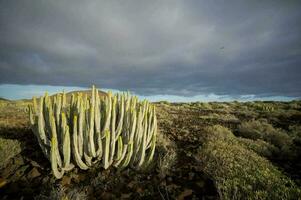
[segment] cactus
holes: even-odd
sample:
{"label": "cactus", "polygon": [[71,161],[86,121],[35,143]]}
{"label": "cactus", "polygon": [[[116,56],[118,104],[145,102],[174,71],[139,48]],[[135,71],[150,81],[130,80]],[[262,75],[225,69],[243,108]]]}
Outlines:
{"label": "cactus", "polygon": [[31,127],[44,154],[51,163],[53,174],[58,179],[62,178],[65,172],[71,170],[76,166],[83,170],[86,170],[97,162],[102,163],[102,167],[106,169],[112,165],[119,168],[124,168],[130,166],[137,168],[148,165],[153,159],[156,143],[157,123],[155,107],[145,100],[143,102],[139,102],[137,97],[131,96],[128,92],[114,95],[110,92],[104,97],[100,97],[97,90],[93,85],[91,96],[83,95],[80,93],[72,94],[70,103],[67,103],[65,92],[50,97],[47,93],[38,100],[34,96],[32,106],[29,107],[29,116]]}

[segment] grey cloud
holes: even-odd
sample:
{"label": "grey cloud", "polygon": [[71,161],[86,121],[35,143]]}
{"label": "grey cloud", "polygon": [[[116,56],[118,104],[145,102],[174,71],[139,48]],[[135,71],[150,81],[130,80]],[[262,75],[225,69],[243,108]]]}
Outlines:
{"label": "grey cloud", "polygon": [[31,0],[25,1],[1,0],[0,8],[0,83],[65,85],[70,86],[88,86],[94,83],[101,87],[123,90],[129,89],[139,94],[146,95],[162,94],[190,96],[213,93],[221,95],[246,95],[251,94],[273,96],[301,96],[301,42],[301,12],[301,2],[289,0],[257,1],[153,1],[51,1]]}

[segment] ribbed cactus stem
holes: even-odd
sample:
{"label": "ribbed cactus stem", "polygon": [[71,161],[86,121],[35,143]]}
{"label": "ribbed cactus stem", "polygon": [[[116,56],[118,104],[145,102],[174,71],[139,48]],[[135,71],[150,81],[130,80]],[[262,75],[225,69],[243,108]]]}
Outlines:
{"label": "ribbed cactus stem", "polygon": [[61,129],[61,130],[63,134],[63,164],[64,162],[63,167],[65,170],[69,170],[73,168],[73,167],[70,162],[71,160],[71,151],[70,140],[69,125],[68,127],[66,118],[65,113],[62,113],[61,120],[62,118]]}
{"label": "ribbed cactus stem", "polygon": [[89,120],[88,118],[89,124],[89,145],[88,143],[89,156],[94,157],[96,157],[95,145],[94,140],[94,126],[95,108],[95,86],[93,85],[92,91],[92,95],[90,105]]}
{"label": "ribbed cactus stem", "polygon": [[136,157],[140,149],[141,141],[143,137],[143,107],[141,104],[140,106],[137,121],[137,125],[133,141],[134,141],[133,154],[130,163],[132,167],[136,161]]}
{"label": "ribbed cactus stem", "polygon": [[33,126],[34,126],[35,122],[35,117],[33,116],[35,116],[32,106],[29,105],[28,108],[29,117],[30,125]]}
{"label": "ribbed cactus stem", "polygon": [[[58,139],[56,130],[55,119],[53,115],[50,118],[50,122],[51,136],[52,134],[51,138],[55,138],[56,140]],[[62,161],[59,150],[58,145],[58,141],[56,141],[55,144],[56,144],[55,149],[56,149],[55,154],[56,152],[56,157],[57,163],[59,167],[62,167]],[[53,148],[52,144],[51,147],[52,148]]]}
{"label": "ribbed cactus stem", "polygon": [[124,109],[125,99],[124,95],[121,95],[119,104],[118,115],[118,123],[116,131],[116,140],[120,135],[122,130],[124,117]]}
{"label": "ribbed cactus stem", "polygon": [[133,153],[134,144],[132,143],[128,145],[126,157],[121,164],[121,166],[119,167],[123,168],[127,167],[129,164],[131,160]]}
{"label": "ribbed cactus stem", "polygon": [[78,132],[78,148],[80,157],[84,156],[83,155],[83,153],[84,149],[83,151],[84,146],[83,142],[84,138],[83,133],[83,126],[85,125],[84,118],[85,118],[84,115],[84,106],[82,101],[82,97],[80,94],[78,97],[77,106],[79,114]]}
{"label": "ribbed cactus stem", "polygon": [[33,100],[33,112],[36,113],[38,112],[38,109],[36,97],[34,95]]}
{"label": "ribbed cactus stem", "polygon": [[146,165],[149,165],[152,161],[154,156],[156,143],[156,134],[154,134],[151,141],[151,145],[149,154],[147,158],[146,159]]}
{"label": "ribbed cactus stem", "polygon": [[128,145],[126,144],[124,144],[121,151],[122,151],[121,155],[119,159],[116,159],[116,161],[113,165],[116,167],[117,167],[121,164],[124,159],[125,159],[128,147]]}
{"label": "ribbed cactus stem", "polygon": [[57,94],[55,106],[55,112],[56,122],[57,128],[57,132],[60,132],[60,128],[61,128],[60,124],[61,120],[60,122],[61,107],[62,109],[61,104],[61,98],[60,94]]}
{"label": "ribbed cactus stem", "polygon": [[112,103],[111,92],[108,92],[108,95],[105,100],[105,121],[104,126],[102,130],[102,131],[104,134],[107,129],[108,131],[110,127],[111,117]]}
{"label": "ribbed cactus stem", "polygon": [[152,131],[154,130],[153,121],[154,121],[153,112],[153,107],[151,106],[149,106],[148,111],[148,127],[146,141],[146,149],[150,148],[151,145],[151,141],[153,133]]}
{"label": "ribbed cactus stem", "polygon": [[120,160],[123,152],[122,149],[123,151],[123,145],[122,138],[123,137],[119,136],[117,142],[118,143],[117,148],[116,159],[117,161]]}
{"label": "ribbed cactus stem", "polygon": [[40,105],[38,122],[38,129],[39,135],[44,145],[45,143],[46,145],[46,136],[45,132],[44,128],[45,130],[45,125],[43,111],[43,102],[44,98],[41,98],[40,101]]}
{"label": "ribbed cactus stem", "polygon": [[74,123],[73,130],[73,138],[72,136],[73,141],[72,145],[72,149],[74,153],[73,154],[74,159],[76,163],[79,167],[80,169],[87,170],[88,168],[88,166],[83,162],[79,153],[78,145],[77,130],[78,118],[76,114],[73,119],[73,125]]}
{"label": "ribbed cactus stem", "polygon": [[109,163],[112,164],[114,155],[115,153],[116,136],[116,132],[115,128],[116,122],[116,108],[117,100],[117,96],[113,97],[112,109],[111,122],[111,127],[110,136],[111,134],[110,143],[110,152]]}
{"label": "ribbed cactus stem", "polygon": [[75,94],[72,93],[71,96],[71,103],[70,101],[71,106],[74,106],[75,102]]}
{"label": "ribbed cactus stem", "polygon": [[130,131],[128,141],[128,143],[132,143],[133,142],[136,130],[137,119],[136,112],[133,107],[130,112],[130,119],[131,117],[130,126]]}
{"label": "ribbed cactus stem", "polygon": [[110,132],[111,131],[107,130],[105,132],[105,137],[103,147],[104,145],[103,159],[102,161],[104,169],[107,169],[110,165],[109,161],[110,151],[109,153],[110,149]]}
{"label": "ribbed cactus stem", "polygon": [[97,160],[100,160],[102,156],[102,144],[101,127],[101,110],[100,112],[101,107],[100,100],[97,88],[95,91],[95,115],[94,119],[95,129],[95,134],[96,152]]}
{"label": "ribbed cactus stem", "polygon": [[67,102],[66,94],[64,90],[63,89],[62,100],[62,108],[65,109]]}
{"label": "ribbed cactus stem", "polygon": [[98,90],[95,90],[95,110],[94,115],[95,113],[94,119],[95,129],[96,133],[100,133],[101,130],[100,129],[101,124],[100,117],[100,100],[98,92]]}
{"label": "ribbed cactus stem", "polygon": [[60,172],[58,169],[57,158],[57,150],[58,152],[57,145],[57,139],[54,137],[52,137],[51,144],[51,165],[52,171],[55,177],[58,179],[62,178],[63,174],[64,176],[64,172],[63,168]]}
{"label": "ribbed cactus stem", "polygon": [[86,135],[84,138],[85,143],[84,141],[83,155],[85,160],[85,162],[89,167],[92,166],[92,158],[89,154],[89,143],[88,134],[88,130],[85,131]]}
{"label": "ribbed cactus stem", "polygon": [[147,133],[148,126],[146,114],[145,113],[144,120],[143,132],[142,141],[140,147],[138,158],[139,162],[138,163],[138,167],[141,167],[144,162],[145,158],[146,145]]}

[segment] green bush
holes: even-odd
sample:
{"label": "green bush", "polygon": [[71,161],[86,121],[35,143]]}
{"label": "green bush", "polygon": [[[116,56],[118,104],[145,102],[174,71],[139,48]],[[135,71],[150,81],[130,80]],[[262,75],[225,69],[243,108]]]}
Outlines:
{"label": "green bush", "polygon": [[236,139],[238,139],[239,143],[246,147],[246,148],[255,152],[259,155],[268,158],[272,158],[274,155],[279,153],[279,148],[275,147],[275,146],[260,139],[255,140],[244,138],[240,138],[240,137]]}
{"label": "green bush", "polygon": [[219,126],[215,126],[207,129],[207,131],[213,131],[212,133],[207,132],[204,134],[208,134],[205,138],[204,143],[198,152],[197,157],[205,173],[211,176],[214,180],[221,195],[221,199],[298,199],[301,195],[301,190],[297,188],[294,182],[284,175],[266,159],[258,155],[254,152],[248,149],[243,145],[239,143],[236,137],[227,129]]}
{"label": "green bush", "polygon": [[219,140],[229,140],[235,137],[233,133],[227,128],[220,125],[213,125],[215,126],[210,126],[205,128],[205,134],[201,135],[203,136],[203,141],[205,142]]}
{"label": "green bush", "polygon": [[301,125],[293,125],[289,126],[289,133],[290,135],[293,139],[295,143],[301,146]]}
{"label": "green bush", "polygon": [[273,126],[265,121],[253,120],[245,122],[243,122],[238,128],[238,135],[242,137],[255,140],[260,139],[270,143],[280,148],[285,148],[285,146],[290,146],[292,143],[292,138],[282,130],[274,128]]}
{"label": "green bush", "polygon": [[199,102],[198,105],[199,108],[207,110],[212,110],[212,105],[211,107],[210,103],[204,102]]}

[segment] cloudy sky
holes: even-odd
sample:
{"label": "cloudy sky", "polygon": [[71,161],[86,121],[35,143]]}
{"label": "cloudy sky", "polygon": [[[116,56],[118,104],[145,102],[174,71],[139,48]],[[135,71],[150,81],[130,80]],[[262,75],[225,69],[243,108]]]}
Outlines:
{"label": "cloudy sky", "polygon": [[118,90],[130,90],[139,95],[173,100],[177,98],[194,100],[228,98],[233,99],[252,98],[301,98],[301,2],[297,0],[224,0],[196,1],[160,0],[146,1],[140,0],[133,1],[69,0],[28,0],[24,1],[12,0],[0,0],[0,96],[12,98],[26,97],[46,86],[69,86],[70,88],[87,87],[94,84],[102,88]]}

